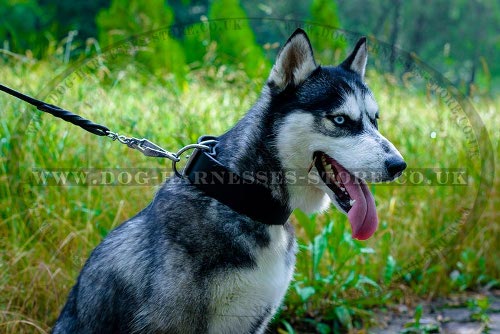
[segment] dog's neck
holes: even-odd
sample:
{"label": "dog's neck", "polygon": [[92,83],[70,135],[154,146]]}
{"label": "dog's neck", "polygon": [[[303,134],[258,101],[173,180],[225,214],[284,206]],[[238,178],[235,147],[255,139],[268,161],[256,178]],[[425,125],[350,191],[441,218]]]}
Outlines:
{"label": "dog's neck", "polygon": [[[273,106],[269,89],[265,87],[258,101],[242,119],[230,130],[219,138],[219,143],[217,149],[217,159],[225,166],[238,174],[264,172],[267,176],[271,174],[276,175],[284,173],[287,166],[283,166],[279,156],[277,144],[278,128],[282,122],[283,115],[281,110],[272,110]],[[299,208],[304,211],[310,213],[323,211],[329,207],[330,201],[327,195],[320,189],[311,185],[297,186],[299,185],[288,186],[284,179],[277,182],[271,182],[267,184],[275,198],[292,209]]]}
{"label": "dog's neck", "polygon": [[[220,162],[231,170],[240,175],[247,173],[256,175],[258,173],[266,173],[266,176],[277,175],[283,172],[283,168],[280,162],[275,145],[275,130],[273,126],[271,111],[264,107],[269,104],[271,98],[268,90],[265,88],[259,99],[256,103],[240,121],[230,130],[219,138],[219,142],[217,146],[217,158]],[[272,191],[273,196],[285,204],[289,204],[289,197],[286,185],[282,182],[270,182],[265,185]]]}

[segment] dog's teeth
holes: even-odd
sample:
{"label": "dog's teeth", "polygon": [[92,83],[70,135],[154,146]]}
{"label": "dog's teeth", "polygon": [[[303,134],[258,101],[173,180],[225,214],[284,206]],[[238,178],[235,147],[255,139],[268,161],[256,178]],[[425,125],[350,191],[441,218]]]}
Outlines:
{"label": "dog's teeth", "polygon": [[315,155],[309,167],[308,168],[308,173],[310,173],[310,172],[314,166],[316,161],[316,157],[317,158]]}
{"label": "dog's teeth", "polygon": [[349,202],[350,206],[353,206],[356,201],[357,200],[352,200],[352,198]]}
{"label": "dog's teeth", "polygon": [[346,190],[345,187],[340,187],[340,188],[345,194]]}

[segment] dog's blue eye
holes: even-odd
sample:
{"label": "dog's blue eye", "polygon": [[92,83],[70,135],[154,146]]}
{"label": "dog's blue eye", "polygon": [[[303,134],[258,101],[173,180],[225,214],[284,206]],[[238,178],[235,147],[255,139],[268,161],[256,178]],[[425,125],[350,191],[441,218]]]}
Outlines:
{"label": "dog's blue eye", "polygon": [[345,121],[345,120],[344,116],[335,116],[333,119],[334,122],[339,125],[343,124]]}

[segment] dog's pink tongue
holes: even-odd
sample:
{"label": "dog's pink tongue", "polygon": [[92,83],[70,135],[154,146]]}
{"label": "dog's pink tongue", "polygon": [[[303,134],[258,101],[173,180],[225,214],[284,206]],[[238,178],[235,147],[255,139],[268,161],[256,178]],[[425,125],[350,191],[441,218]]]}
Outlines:
{"label": "dog's pink tongue", "polygon": [[344,170],[343,172],[339,173],[343,183],[350,197],[355,201],[348,213],[348,218],[351,225],[353,238],[361,240],[365,240],[371,237],[378,227],[378,219],[374,199],[365,182],[351,175]]}

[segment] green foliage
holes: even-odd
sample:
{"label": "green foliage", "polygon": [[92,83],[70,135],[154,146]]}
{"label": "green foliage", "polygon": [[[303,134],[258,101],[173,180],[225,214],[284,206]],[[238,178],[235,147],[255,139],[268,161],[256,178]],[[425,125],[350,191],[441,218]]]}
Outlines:
{"label": "green foliage", "polygon": [[40,56],[43,52],[44,46],[50,37],[50,33],[43,34],[39,33],[48,27],[48,17],[43,15],[43,9],[33,0],[0,0],[0,47],[17,53],[21,53],[28,49]]}
{"label": "green foliage", "polygon": [[185,35],[183,41],[183,47],[185,51],[187,64],[192,68],[197,68],[210,66],[216,59],[216,54],[214,51],[214,46],[216,46],[216,42],[211,42],[211,36],[208,22],[199,22],[201,23],[196,23],[189,26],[185,29]]}
{"label": "green foliage", "polygon": [[[284,319],[292,318],[290,312],[298,316],[293,325],[300,327],[307,325],[314,327],[316,331],[323,333],[354,328],[362,319],[368,321],[372,314],[363,309],[367,306],[387,299],[390,294],[382,291],[375,277],[367,276],[363,267],[359,262],[362,257],[366,262],[377,255],[371,247],[365,247],[363,243],[352,239],[345,217],[335,221],[330,217],[308,216],[299,210],[295,210],[294,215],[300,226],[305,232],[299,240],[301,258],[297,266],[298,271],[287,301],[287,305],[304,305],[300,308],[288,310],[279,315]],[[308,312],[314,312],[314,319],[309,318]],[[317,232],[318,226],[325,226]]]}
{"label": "green foliage", "polygon": [[[269,71],[269,66],[257,41],[268,50],[275,51],[276,44],[293,31],[293,23],[282,29],[258,20],[241,21],[229,28],[222,23],[217,25],[210,19],[244,18],[248,16],[255,18],[266,16],[311,22],[330,27],[336,27],[371,36],[378,40],[394,42],[397,47],[416,54],[442,73],[464,91],[472,95],[496,94],[500,86],[500,71],[498,29],[500,1],[439,0],[420,3],[403,1],[397,7],[392,0],[372,1],[354,0],[350,1],[310,0],[299,2],[276,1],[269,3],[256,3],[250,0],[176,1],[169,6],[163,1],[142,2],[134,0],[129,3],[123,0],[69,1],[47,0],[0,0],[0,47],[5,49],[2,53],[14,57],[16,53],[41,58],[61,53],[70,31],[76,31],[70,47],[70,55],[73,60],[89,52],[89,45],[98,47],[98,42],[106,45],[156,29],[184,22],[202,22],[208,26],[194,34],[186,34],[181,30],[173,36],[166,33],[134,40],[134,47],[123,46],[144,68],[161,76],[172,72],[178,79],[184,75],[186,62],[193,68],[213,65],[241,69],[254,78],[260,78]],[[308,31],[321,63],[334,63],[340,60],[346,47],[346,41],[330,30],[313,25]],[[405,65],[394,68],[394,72],[403,75]],[[391,67],[384,65],[392,62],[386,61],[378,64],[384,71]],[[119,56],[110,63],[131,61]],[[182,47],[176,39],[182,39]],[[65,53],[65,64],[69,57]]]}
{"label": "green foliage", "polygon": [[95,21],[96,16],[100,10],[109,6],[109,0],[95,0],[91,1],[81,0],[64,1],[56,0],[38,0],[39,5],[43,7],[43,17],[51,20],[50,24],[55,38],[60,39],[68,34],[68,31],[73,30],[78,31],[77,40],[81,43],[85,42],[87,38],[95,38],[97,35],[97,29]]}
{"label": "green foliage", "polygon": [[[378,40],[389,41],[395,25],[398,25],[395,44],[402,49],[411,52],[415,52],[420,58],[428,61],[431,66],[437,69],[458,86],[466,92],[468,83],[471,79],[472,71],[475,70],[475,77],[474,81],[475,91],[484,91],[492,86],[494,91],[500,88],[500,70],[498,28],[498,24],[500,16],[500,1],[479,1],[459,0],[455,1],[439,0],[426,0],[422,2],[401,1],[400,16],[395,16],[395,2],[391,0],[375,1],[354,0],[342,2],[338,9],[342,19],[342,28],[363,33],[374,36]],[[493,82],[488,82],[493,77]]]}
{"label": "green foliage", "polygon": [[423,309],[422,305],[418,305],[415,310],[414,319],[405,325],[405,329],[400,332],[402,334],[423,334],[440,333],[440,329],[438,324],[422,324],[421,321],[423,313]]}
{"label": "green foliage", "polygon": [[338,10],[337,6],[335,2],[331,0],[313,0],[311,4],[311,18],[314,22],[327,25],[334,27],[341,28],[339,17],[338,19]]}
{"label": "green foliage", "polygon": [[[137,0],[130,1],[122,0],[113,0],[109,9],[104,10],[99,13],[96,20],[99,31],[99,39],[103,46],[114,46],[118,43],[125,52],[124,62],[130,62],[130,54],[134,55],[135,59],[157,75],[172,73],[179,79],[183,78],[186,70],[184,52],[179,42],[170,36],[169,26],[173,24],[173,13],[163,0],[154,0],[146,2]],[[111,61],[116,65],[121,61],[115,58]],[[124,43],[125,38],[130,38],[131,44]]]}
{"label": "green foliage", "polygon": [[451,284],[460,291],[464,291],[468,289],[473,289],[484,286],[488,288],[500,285],[500,280],[494,278],[487,274],[486,261],[484,257],[479,254],[473,249],[467,248],[462,251],[454,269],[450,274]]}
{"label": "green foliage", "polygon": [[[34,1],[30,0],[0,0],[0,46],[15,53],[23,53],[29,50],[32,55],[39,58],[51,56],[55,53],[59,43],[64,43],[69,31],[76,31],[74,40],[76,45],[81,46],[87,42],[87,38],[95,38],[96,32],[95,17],[98,11],[107,4],[107,0],[87,1],[77,0],[68,2],[51,0]],[[81,49],[71,55],[82,53]]]}
{"label": "green foliage", "polygon": [[[338,36],[331,33],[331,30],[323,29],[319,26],[309,32],[309,36],[312,44],[317,51],[318,49],[317,55],[318,59],[322,60],[326,63],[338,63],[340,59],[338,58],[344,56],[344,50],[346,49],[347,45],[346,41]],[[335,1],[329,0],[312,0],[310,11],[310,18],[311,22],[327,27],[341,28],[341,26],[339,18],[338,9]]]}
{"label": "green foliage", "polygon": [[420,320],[422,316],[423,310],[423,309],[422,305],[418,305],[415,310],[414,320],[414,324],[416,327],[420,327]]}
{"label": "green foliage", "polygon": [[484,296],[479,296],[479,297],[472,299],[468,300],[467,305],[469,309],[473,312],[471,315],[471,320],[478,321],[486,323],[488,323],[490,319],[488,314],[487,311],[488,311],[490,307],[490,303],[488,297]]}
{"label": "green foliage", "polygon": [[212,37],[216,42],[217,60],[224,64],[235,64],[241,67],[252,78],[257,78],[269,74],[270,66],[264,55],[263,51],[257,43],[253,32],[246,18],[246,14],[240,5],[239,0],[214,0],[210,8],[209,15],[209,19],[213,20],[224,19],[236,19],[227,21],[217,21],[213,22],[215,28],[210,32]]}

